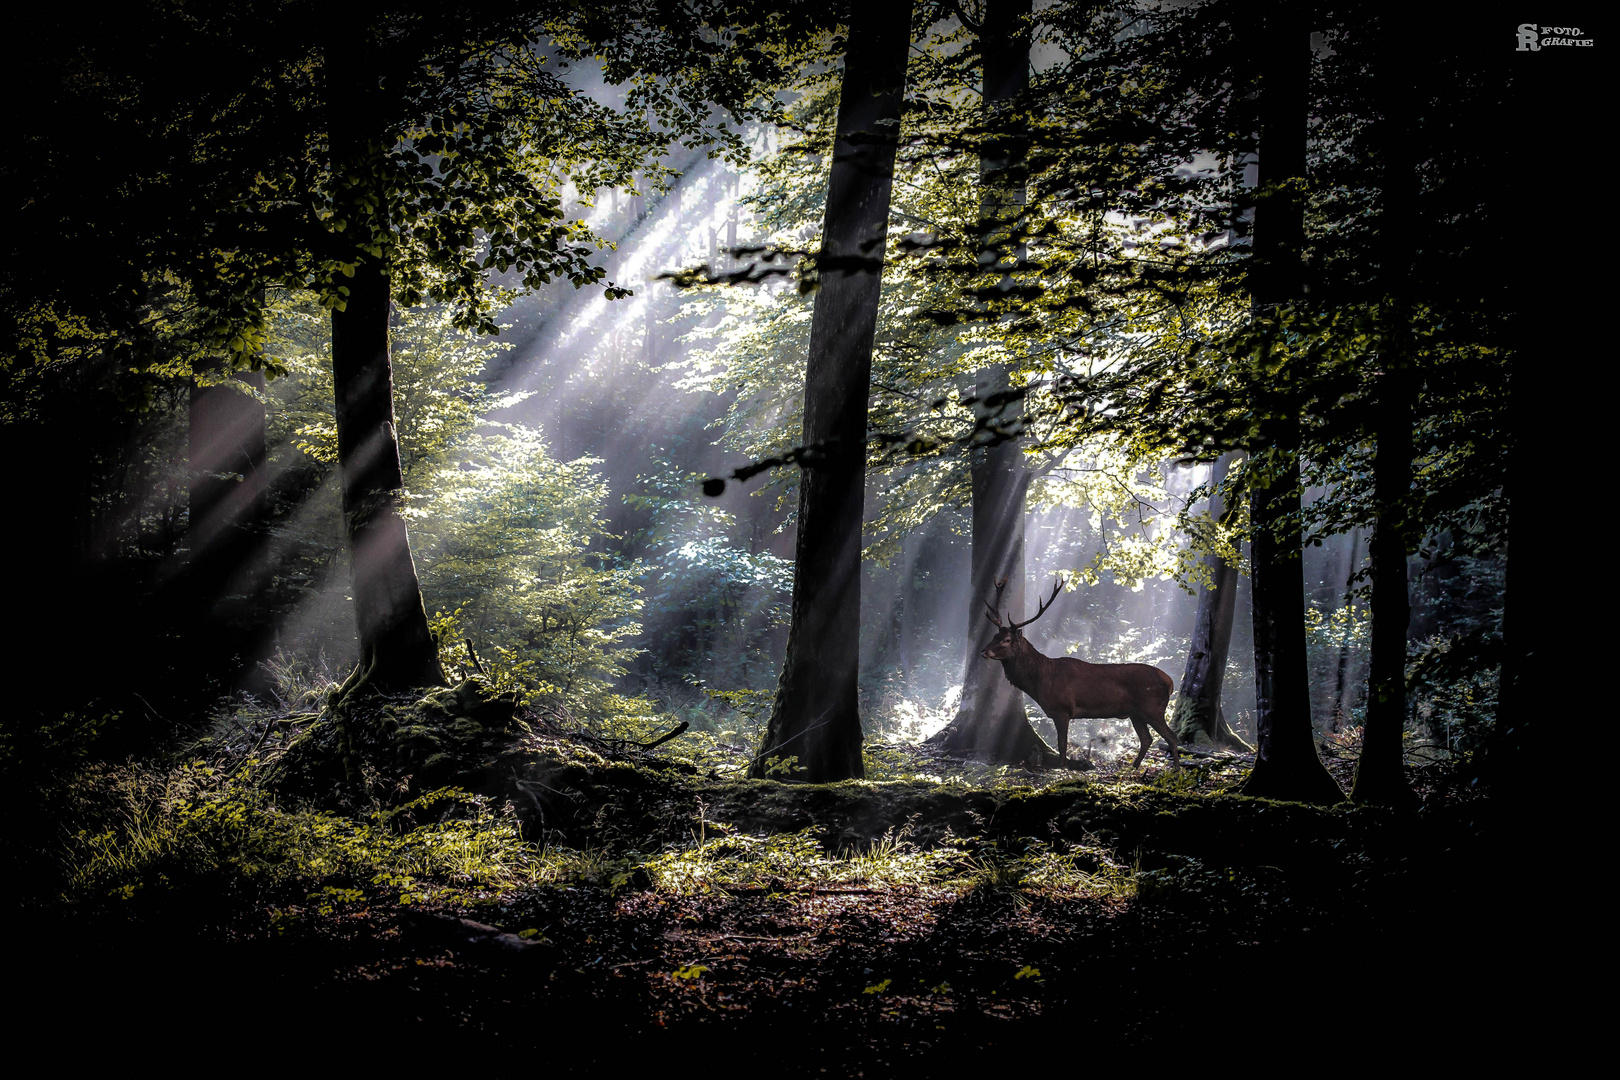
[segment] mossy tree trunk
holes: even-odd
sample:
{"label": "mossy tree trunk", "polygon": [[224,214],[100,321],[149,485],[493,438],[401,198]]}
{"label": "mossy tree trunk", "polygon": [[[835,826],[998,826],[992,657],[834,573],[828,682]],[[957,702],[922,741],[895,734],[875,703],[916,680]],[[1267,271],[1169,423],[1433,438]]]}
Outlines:
{"label": "mossy tree trunk", "polygon": [[[1205,558],[1212,582],[1200,589],[1194,629],[1172,724],[1179,741],[1191,746],[1199,736],[1220,748],[1246,751],[1254,749],[1231,731],[1224,714],[1221,698],[1233,630],[1239,574],[1237,566],[1213,552]],[[1211,471],[1210,517],[1217,522],[1224,516],[1225,506],[1219,488],[1236,455],[1227,453],[1219,458]]]}
{"label": "mossy tree trunk", "polygon": [[[1332,805],[1344,796],[1317,753],[1311,717],[1304,621],[1305,604],[1302,551],[1299,405],[1289,391],[1293,375],[1285,364],[1275,372],[1257,405],[1268,446],[1256,456],[1250,511],[1257,712],[1255,766],[1243,789],[1247,795]],[[1272,369],[1272,349],[1282,331],[1277,325],[1280,309],[1304,297],[1304,191],[1307,108],[1311,54],[1305,10],[1281,3],[1272,5],[1266,17],[1260,100],[1259,194],[1255,211],[1252,286],[1256,316],[1273,322],[1258,357],[1263,371]]]}
{"label": "mossy tree trunk", "polygon": [[840,99],[806,374],[804,444],[821,450],[801,475],[791,622],[779,686],[762,745],[749,774],[825,783],[864,775],[858,695],[861,541],[865,488],[866,429],[871,363],[910,35],[910,2],[853,5]]}

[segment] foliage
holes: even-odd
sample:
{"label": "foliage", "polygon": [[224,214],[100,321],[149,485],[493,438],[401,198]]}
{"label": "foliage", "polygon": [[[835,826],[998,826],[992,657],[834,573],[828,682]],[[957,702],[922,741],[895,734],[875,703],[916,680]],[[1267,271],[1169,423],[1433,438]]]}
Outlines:
{"label": "foliage", "polygon": [[495,684],[520,689],[528,700],[549,699],[557,706],[582,713],[621,676],[634,650],[628,643],[639,631],[639,564],[621,565],[612,556],[588,553],[602,526],[599,518],[606,486],[593,475],[591,459],[562,463],[551,461],[537,432],[512,426],[503,433],[471,435],[456,448],[449,461],[423,478],[432,493],[410,512],[418,539],[423,590],[445,662],[478,663],[460,650],[469,637],[487,658]]}
{"label": "foliage", "polygon": [[[406,507],[423,594],[445,665],[470,674],[482,666],[496,687],[584,720],[600,720],[615,708],[605,700],[635,653],[643,565],[601,550],[607,489],[593,458],[556,462],[539,432],[522,424],[491,422],[489,414],[517,403],[522,396],[494,394],[487,379],[505,344],[457,329],[448,308],[400,309],[392,337],[399,436],[409,498]],[[270,348],[289,375],[275,383],[271,433],[293,442],[302,453],[303,467],[327,478],[336,464],[329,329],[309,294],[276,301]],[[300,579],[311,587],[342,569],[341,523],[334,484],[326,483],[281,531],[283,541],[307,553]]]}
{"label": "foliage", "polygon": [[[447,894],[470,895],[534,882],[544,874],[538,850],[522,841],[512,814],[454,787],[430,791],[398,807],[359,818],[283,804],[258,784],[252,767],[229,775],[196,758],[163,770],[133,765],[91,769],[77,778],[75,794],[81,805],[96,804],[98,815],[80,821],[67,846],[69,896],[89,900],[130,900],[144,891],[160,892],[220,879],[242,879],[271,894],[311,882],[348,883],[409,903]],[[417,814],[431,819],[406,828],[401,822]]]}
{"label": "foliage", "polygon": [[697,474],[684,473],[656,446],[652,450],[653,471],[637,477],[637,490],[624,496],[625,505],[646,515],[646,523],[632,540],[646,571],[646,624],[663,663],[711,684],[742,692],[774,684],[774,661],[770,654],[771,634],[787,624],[787,606],[784,600],[791,587],[791,563],[761,547],[758,534],[742,543],[737,517],[698,494]]}
{"label": "foliage", "polygon": [[[2,297],[20,327],[7,418],[28,419],[90,387],[149,407],[96,431],[94,449],[62,470],[82,478],[97,557],[156,563],[184,547],[183,386],[154,376],[193,373],[224,354],[271,370],[271,432],[283,514],[273,537],[280,617],[296,606],[339,661],[345,635],[326,320],[352,273],[386,259],[403,301],[393,330],[397,409],[417,559],[444,660],[604,738],[644,742],[674,714],[692,723],[693,763],[728,765],[772,676],[788,575],[769,538],[791,522],[793,476],[775,476],[776,510],[753,517],[694,496],[700,438],[759,459],[793,447],[838,73],[825,40],[800,50],[817,16],[687,5],[678,41],[652,29],[657,13],[637,4],[619,25],[546,7],[506,23],[475,11],[436,28],[417,7],[395,6],[372,29],[344,16],[330,34],[405,76],[377,109],[372,164],[352,170],[331,143],[344,77],[306,28],[272,25],[293,6],[256,5],[197,20],[163,4],[144,28],[121,16],[130,56],[98,26],[77,60],[58,50],[27,58],[64,96],[51,113],[92,120],[77,150],[48,122],[27,135],[40,175],[5,174],[32,194],[22,235],[41,236],[79,214],[85,187],[49,189],[73,168],[102,164],[105,233],[61,232],[105,247],[115,303],[62,281],[34,290],[14,266]],[[1029,201],[1007,237],[1025,252],[1017,266],[984,267],[979,157],[998,132],[978,114],[975,35],[943,23],[922,34],[914,60],[874,382],[874,510],[867,537],[871,593],[916,596],[919,576],[906,558],[926,542],[961,551],[967,470],[990,406],[972,399],[970,376],[988,365],[1006,366],[1030,450],[1043,549],[1087,595],[1084,615],[1052,614],[1054,640],[1093,659],[1172,663],[1182,642],[1125,613],[1116,591],[1198,580],[1202,551],[1240,554],[1249,488],[1287,463],[1256,454],[1225,483],[1226,519],[1200,519],[1199,470],[1176,467],[1234,447],[1258,448],[1262,420],[1291,410],[1304,417],[1306,482],[1324,493],[1303,512],[1311,541],[1376,521],[1368,408],[1378,400],[1394,313],[1368,272],[1384,179],[1371,139],[1381,116],[1359,88],[1381,28],[1336,13],[1312,83],[1310,300],[1255,317],[1245,283],[1254,192],[1243,173],[1254,141],[1252,48],[1220,3],[1139,13],[1075,4],[1042,10],[1038,31],[1057,57],[1014,111],[1029,140]],[[691,292],[684,319],[701,351],[656,375],[652,306],[642,364],[623,367],[625,382],[675,380],[721,422],[700,436],[659,419],[621,516],[612,463],[493,418],[512,401],[488,389],[502,346],[462,328],[492,329],[502,287],[604,276],[571,201],[595,199],[596,184],[652,193],[668,176],[645,162],[653,137],[716,130],[681,94],[730,78],[722,149],[768,148],[741,181],[761,252],[730,252],[710,270],[747,279],[747,287]],[[1419,589],[1425,642],[1411,669],[1419,719],[1459,751],[1477,745],[1493,713],[1507,396],[1500,319],[1447,268],[1482,248],[1465,181],[1474,155],[1432,119],[1466,89],[1424,84],[1420,128],[1437,141],[1421,180],[1432,213],[1421,238],[1437,288],[1403,313],[1419,388],[1417,478],[1410,497],[1434,583],[1460,573],[1473,584]],[[861,693],[872,736],[915,738],[939,719],[958,659],[940,634],[899,662],[900,620],[878,623]],[[1313,684],[1354,724],[1356,672],[1366,635],[1364,609],[1347,606],[1309,616]],[[83,709],[30,719],[6,752],[80,760]],[[740,126],[756,87],[800,65],[785,124],[766,133]],[[218,46],[193,87],[137,71],[199,42]],[[554,73],[596,56],[630,89],[583,96]],[[141,196],[167,167],[189,195]],[[880,775],[924,772],[874,745]],[[716,11],[749,32],[706,37],[702,22]],[[547,18],[557,52],[517,47]],[[160,137],[140,160],[118,128]],[[579,392],[564,370],[548,386],[560,399]],[[319,235],[288,238],[300,220]]]}
{"label": "foliage", "polygon": [[[485,279],[494,272],[530,290],[556,278],[579,285],[602,280],[589,230],[562,210],[571,192],[627,183],[673,140],[737,150],[736,121],[775,112],[767,88],[780,77],[782,43],[803,36],[796,17],[703,2],[678,11],[631,2],[609,5],[612,15],[567,4],[472,3],[450,11],[407,2],[354,14],[287,0],[264,0],[201,15],[165,2],[70,28],[53,12],[30,16],[27,86],[39,111],[27,147],[38,168],[4,171],[27,236],[94,239],[106,257],[101,282],[80,283],[54,263],[31,280],[9,273],[0,290],[8,309],[27,316],[5,355],[55,353],[53,336],[71,347],[115,327],[153,364],[142,306],[151,286],[166,282],[186,287],[210,350],[254,366],[265,331],[262,288],[297,286],[317,291],[325,308],[343,307],[352,275],[384,267],[407,306],[430,299],[449,306],[458,325],[494,331],[498,296]],[[569,85],[568,69],[600,61],[607,81],[631,85],[620,108]],[[732,116],[717,123],[708,102]]]}
{"label": "foliage", "polygon": [[1347,604],[1326,612],[1314,604],[1305,613],[1305,628],[1312,700],[1312,712],[1320,727],[1336,728],[1359,725],[1364,718],[1366,703],[1358,698],[1357,689],[1365,685],[1371,634],[1371,613],[1363,607]]}
{"label": "foliage", "polygon": [[1469,635],[1434,636],[1421,643],[1408,666],[1408,683],[1416,692],[1416,720],[1421,723],[1430,743],[1453,755],[1476,753],[1486,746],[1495,721],[1500,694],[1501,660],[1500,636],[1493,634],[1478,633]]}
{"label": "foliage", "polygon": [[[957,23],[930,27],[914,51],[893,207],[873,371],[872,457],[880,509],[868,522],[866,556],[887,563],[900,554],[906,537],[943,512],[969,505],[967,457],[992,438],[995,425],[1034,435],[1029,462],[1039,478],[1031,499],[1041,509],[1084,508],[1094,522],[1090,548],[1075,564],[1089,582],[1105,570],[1130,583],[1166,576],[1196,581],[1202,547],[1190,547],[1163,526],[1188,503],[1148,477],[1175,447],[1113,430],[1077,436],[1066,398],[1041,389],[1085,370],[1131,366],[1134,355],[1187,351],[1210,334],[1209,319],[1232,319],[1231,302],[1183,303],[1172,309],[1142,297],[1116,318],[1068,309],[1081,287],[1066,275],[1065,243],[1137,246],[1131,231],[1105,221],[1095,209],[1063,210],[1067,187],[1035,186],[1027,212],[1038,228],[1020,218],[1021,270],[981,266],[983,194],[978,162],[983,148],[1006,136],[997,125],[1036,123],[1020,102],[1015,118],[978,119],[977,40]],[[684,361],[688,386],[726,395],[723,442],[760,460],[779,458],[797,443],[803,366],[839,73],[831,66],[806,70],[789,111],[794,133],[752,167],[747,197],[758,237],[737,257],[744,270],[682,278],[750,286],[699,290],[688,306],[707,323],[691,335],[707,346]],[[975,373],[996,364],[1009,369],[1014,399],[1000,404],[977,399]],[[1061,94],[1073,72],[1063,69],[1044,77],[1031,96]],[[780,505],[791,507],[793,476],[782,475]],[[1055,297],[1044,314],[1028,307],[1036,297]],[[1106,538],[1104,522],[1136,534]]]}

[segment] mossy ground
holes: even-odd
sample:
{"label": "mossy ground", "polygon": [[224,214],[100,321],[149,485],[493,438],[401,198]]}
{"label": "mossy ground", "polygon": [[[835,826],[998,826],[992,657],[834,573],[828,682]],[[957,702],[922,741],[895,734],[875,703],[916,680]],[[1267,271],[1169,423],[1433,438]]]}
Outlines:
{"label": "mossy ground", "polygon": [[1233,1034],[1269,1009],[1292,1039],[1340,1031],[1368,994],[1400,991],[1413,971],[1429,980],[1428,1015],[1456,1030],[1483,1023],[1502,968],[1472,950],[1484,913],[1477,898],[1494,869],[1489,803],[1436,783],[1419,814],[1279,804],[1222,793],[1242,777],[1240,763],[1213,763],[1183,772],[1035,774],[958,765],[895,748],[880,751],[888,779],[820,786],[746,780],[707,753],[644,753],[622,743],[557,730],[470,682],[415,701],[377,701],[365,715],[238,710],[174,764],[91,768],[55,792],[62,877],[25,906],[42,928],[18,969],[53,994],[87,983],[146,988],[121,997],[105,1023],[132,1038],[164,1026],[205,1042],[254,1041],[291,1009],[355,1032],[356,1048],[481,1046],[583,1069],[620,1063],[632,1047],[689,1060],[709,1036],[722,1037],[728,1061],[752,1060],[789,1076],[965,1068],[975,1053],[1052,1044],[1096,1058]]}

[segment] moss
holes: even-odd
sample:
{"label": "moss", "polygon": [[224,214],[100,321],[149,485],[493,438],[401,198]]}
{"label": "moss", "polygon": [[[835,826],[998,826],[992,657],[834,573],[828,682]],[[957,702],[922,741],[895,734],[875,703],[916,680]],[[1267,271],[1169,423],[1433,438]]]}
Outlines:
{"label": "moss", "polygon": [[1045,786],[980,787],[913,779],[816,785],[720,776],[668,758],[610,759],[578,740],[525,734],[513,718],[513,703],[474,680],[412,700],[381,703],[365,713],[332,714],[311,727],[278,765],[280,788],[316,794],[337,791],[394,806],[421,791],[452,785],[512,802],[528,840],[579,848],[642,852],[685,845],[707,829],[755,835],[807,833],[828,852],[864,850],[903,829],[908,842],[927,849],[971,836],[991,841],[1032,836],[1065,844],[1104,843],[1121,860],[1155,868],[1161,853],[1175,853],[1221,869],[1285,863],[1330,869],[1341,862],[1345,838],[1371,836],[1387,816],[1372,811],[1269,802],[1230,794],[1198,794],[1141,783],[1116,786],[1080,777]]}
{"label": "moss", "polygon": [[485,793],[498,786],[499,760],[510,751],[516,715],[516,696],[496,693],[480,678],[471,678],[455,686],[436,689],[415,700],[368,699],[335,705],[294,741],[272,769],[268,782],[277,790],[330,803],[372,801],[392,806],[424,791],[451,785]]}
{"label": "moss", "polygon": [[687,844],[700,828],[718,826],[746,834],[797,834],[807,829],[827,851],[862,850],[903,828],[910,842],[927,849],[960,838],[1059,838],[1069,844],[1101,841],[1128,863],[1141,851],[1150,866],[1160,852],[1177,852],[1222,867],[1262,865],[1286,860],[1330,868],[1340,861],[1340,847],[1347,835],[1366,832],[1356,811],[1274,803],[1231,795],[1188,795],[1137,784],[1118,790],[1081,779],[1043,787],[976,788],[922,781],[858,782],[816,785],[707,777],[668,764],[605,762],[597,755],[560,745],[531,756],[520,768],[515,799],[529,836],[582,847],[631,841],[638,847]]}

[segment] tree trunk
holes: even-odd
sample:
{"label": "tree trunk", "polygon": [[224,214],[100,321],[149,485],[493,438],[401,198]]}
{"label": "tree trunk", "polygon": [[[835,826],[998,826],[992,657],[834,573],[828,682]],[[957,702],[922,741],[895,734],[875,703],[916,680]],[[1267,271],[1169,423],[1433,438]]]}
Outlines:
{"label": "tree trunk", "polygon": [[822,450],[801,475],[791,624],[781,678],[763,744],[749,774],[824,783],[863,776],[862,734],[857,697],[862,529],[865,488],[866,428],[871,362],[909,43],[911,3],[887,4],[856,4],[851,18],[820,259],[820,283],[813,314],[806,377],[804,444]]}
{"label": "tree trunk", "polygon": [[1349,676],[1352,651],[1351,644],[1354,628],[1354,614],[1353,591],[1359,569],[1358,558],[1361,534],[1360,529],[1351,529],[1345,573],[1344,605],[1347,617],[1345,628],[1340,641],[1332,700],[1335,713],[1334,730],[1339,730],[1341,723],[1347,723],[1352,711],[1350,703],[1352,692]]}
{"label": "tree trunk", "polygon": [[[1369,689],[1361,751],[1352,791],[1354,802],[1407,806],[1416,800],[1405,780],[1402,740],[1407,715],[1405,673],[1410,607],[1407,589],[1407,553],[1406,502],[1412,484],[1412,377],[1405,354],[1403,327],[1393,326],[1389,329],[1376,414],[1377,420],[1374,485],[1379,517],[1369,544],[1373,575]],[[1391,313],[1395,320],[1405,319],[1408,308],[1397,300]]]}
{"label": "tree trunk", "polygon": [[973,466],[973,520],[968,641],[961,706],[950,725],[927,741],[940,749],[990,763],[1057,766],[1065,763],[1031,726],[1025,710],[1024,694],[1007,679],[1001,663],[982,657],[998,629],[988,620],[986,603],[998,603],[997,582],[1006,582],[999,596],[1000,614],[1019,620],[1025,617],[1024,528],[1024,497],[1029,479],[1017,440],[1009,440],[984,450],[987,467]]}
{"label": "tree trunk", "polygon": [[[1190,649],[1173,720],[1177,737],[1185,745],[1192,745],[1200,735],[1219,748],[1247,751],[1254,749],[1229,730],[1220,697],[1231,644],[1239,576],[1238,567],[1213,552],[1205,560],[1211,575],[1211,585],[1201,588]],[[1217,522],[1224,516],[1224,502],[1218,488],[1236,455],[1229,453],[1218,459],[1211,472],[1210,517]]]}
{"label": "tree trunk", "polygon": [[328,53],[328,92],[333,102],[328,144],[345,225],[331,235],[330,257],[354,267],[343,304],[332,308],[332,355],[339,472],[360,652],[359,663],[335,697],[347,702],[369,692],[396,693],[447,682],[429,628],[399,502],[403,487],[401,456],[394,417],[390,338],[391,287],[389,247],[396,242],[385,193],[375,186],[379,159],[386,150],[377,137],[389,121],[367,32],[341,20],[334,23]]}
{"label": "tree trunk", "polygon": [[1385,69],[1379,73],[1384,171],[1380,224],[1380,279],[1386,308],[1375,424],[1374,493],[1378,518],[1369,546],[1373,576],[1369,690],[1361,751],[1351,795],[1355,802],[1408,807],[1417,801],[1405,779],[1402,738],[1407,717],[1405,670],[1411,610],[1408,591],[1409,501],[1413,477],[1413,418],[1416,388],[1410,336],[1411,242],[1416,225],[1417,163],[1402,118],[1409,114],[1412,92],[1409,63],[1414,62],[1400,34],[1385,42]]}
{"label": "tree trunk", "polygon": [[[970,585],[961,705],[950,726],[929,741],[935,746],[991,763],[1012,764],[1036,760],[1051,764],[1060,760],[1029,724],[1023,693],[1008,681],[1000,663],[981,656],[997,632],[982,605],[997,601],[997,583],[1006,582],[999,599],[1001,613],[1022,619],[1026,602],[1024,539],[1025,501],[1029,478],[1017,432],[1021,424],[1022,400],[1006,398],[1010,385],[1006,365],[992,365],[977,373],[973,393],[979,422],[1015,435],[997,442],[996,432],[985,432],[989,444],[971,451],[972,527]],[[1025,206],[1026,186],[1023,173],[1026,144],[1004,119],[1012,103],[1028,89],[1029,45],[1026,19],[1031,10],[1031,0],[990,0],[980,33],[983,62],[983,108],[987,133],[981,156],[980,266],[1009,268],[1023,261],[1023,249],[1011,234]],[[1004,289],[1013,283],[1006,274],[999,283]]]}
{"label": "tree trunk", "polygon": [[1303,615],[1305,607],[1301,532],[1297,523],[1300,506],[1299,420],[1285,418],[1276,422],[1271,450],[1274,455],[1267,477],[1258,478],[1251,500],[1254,630],[1256,678],[1256,764],[1242,791],[1246,795],[1330,805],[1343,800],[1343,792],[1322,764],[1316,749],[1311,714]]}
{"label": "tree trunk", "polygon": [[332,350],[339,462],[361,661],[342,688],[340,698],[351,698],[363,690],[397,692],[446,682],[427,620],[399,503],[403,479],[393,408],[389,336],[390,284],[374,260],[362,263],[352,279],[346,307],[332,314]]}
{"label": "tree trunk", "polygon": [[[1258,468],[1251,497],[1254,633],[1256,680],[1256,764],[1242,791],[1247,795],[1332,805],[1344,795],[1317,755],[1311,718],[1304,620],[1304,581],[1300,525],[1300,423],[1297,404],[1288,401],[1289,373],[1285,367],[1273,376],[1259,410],[1269,448],[1252,464]],[[1303,297],[1304,193],[1297,180],[1306,175],[1305,142],[1311,52],[1304,12],[1292,5],[1275,4],[1267,15],[1264,69],[1260,91],[1261,137],[1259,160],[1260,193],[1255,211],[1252,286],[1257,317],[1277,320],[1280,308]],[[1268,369],[1280,328],[1273,326],[1261,350],[1262,371]]]}

